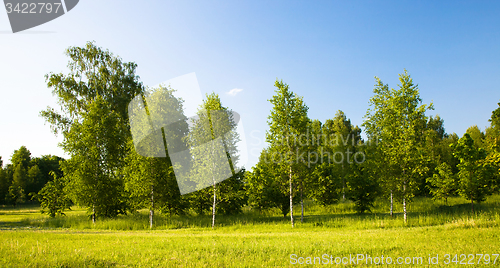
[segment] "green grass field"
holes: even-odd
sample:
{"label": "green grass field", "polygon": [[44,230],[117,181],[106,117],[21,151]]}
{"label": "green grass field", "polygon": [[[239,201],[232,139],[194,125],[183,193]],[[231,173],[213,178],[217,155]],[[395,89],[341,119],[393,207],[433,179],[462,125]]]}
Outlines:
{"label": "green grass field", "polygon": [[[378,202],[370,215],[355,215],[352,203],[347,202],[328,207],[321,207],[307,202],[304,223],[300,223],[300,207],[296,207],[296,227],[292,229],[288,218],[284,219],[277,211],[258,212],[247,210],[242,215],[217,217],[217,227],[214,231],[210,227],[211,216],[180,216],[156,215],[154,229],[149,231],[147,211],[142,211],[136,214],[91,223],[84,210],[75,207],[64,216],[52,219],[40,214],[37,206],[13,207],[0,208],[0,267],[284,267],[305,266],[298,262],[315,261],[315,266],[370,267],[402,266],[409,267],[460,267],[464,266],[475,267],[500,267],[500,196],[496,195],[475,207],[475,214],[471,213],[469,203],[461,198],[452,198],[446,207],[443,203],[424,198],[417,199],[411,204],[408,224],[403,224],[402,215],[397,213],[392,219],[387,213],[388,202]],[[438,261],[437,265],[429,263],[429,257],[433,257],[432,262]],[[402,211],[398,204],[395,211]]]}

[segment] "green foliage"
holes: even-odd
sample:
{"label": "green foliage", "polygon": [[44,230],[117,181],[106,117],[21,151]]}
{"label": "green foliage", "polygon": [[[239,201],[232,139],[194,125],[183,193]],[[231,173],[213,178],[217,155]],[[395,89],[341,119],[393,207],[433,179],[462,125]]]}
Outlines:
{"label": "green foliage", "polygon": [[[135,209],[148,208],[153,215],[155,209],[172,215],[184,213],[187,207],[187,200],[181,196],[168,151],[185,151],[188,146],[178,147],[184,144],[181,140],[189,130],[182,109],[182,100],[175,98],[173,89],[162,86],[145,92],[144,100],[147,96],[147,102],[141,102],[134,106],[129,107],[129,111],[134,117],[134,137],[139,136],[146,138],[134,143],[129,139],[128,148],[129,152],[125,160],[126,165],[122,172],[125,180],[125,188],[130,197],[129,203]],[[178,141],[169,144],[170,148],[166,148],[163,140],[158,140],[158,137],[168,137],[170,141]],[[157,129],[152,130],[152,119],[159,125],[165,125],[161,130]],[[163,155],[167,157],[149,157],[149,156]],[[155,117],[150,117],[153,112]],[[152,216],[149,223],[152,224]],[[175,124],[168,123],[177,121]]]}
{"label": "green foliage", "polygon": [[338,202],[342,189],[342,180],[340,174],[337,169],[338,165],[334,165],[335,157],[333,147],[336,138],[330,130],[329,124],[333,124],[333,120],[327,120],[324,125],[318,120],[313,120],[309,127],[313,136],[312,140],[309,142],[314,146],[310,146],[310,149],[315,158],[317,158],[310,173],[310,186],[311,190],[309,196],[323,205],[329,205]]}
{"label": "green foliage", "polygon": [[32,183],[30,182],[30,178],[28,174],[28,170],[30,169],[31,153],[25,146],[21,146],[19,150],[15,150],[11,158],[11,164],[6,168],[10,171],[7,171],[6,175],[11,177],[9,178],[10,183],[8,187],[8,193],[6,199],[7,202],[15,205],[19,203],[25,203],[27,195],[32,188]]}
{"label": "green foliage", "polygon": [[353,172],[349,176],[347,181],[347,185],[349,192],[349,199],[354,202],[356,212],[360,213],[364,213],[366,211],[371,211],[379,190],[378,185],[373,178],[368,176],[364,170],[360,167],[357,169],[353,169]]}
{"label": "green foliage", "polygon": [[[189,137],[178,144],[186,147],[169,149],[178,152],[190,147],[194,166],[191,176],[197,182],[196,189],[205,188],[185,196],[181,196],[167,148],[157,148],[167,152],[167,158],[154,158],[141,156],[136,148],[148,143],[132,145],[127,105],[138,94],[147,94],[135,73],[136,64],[126,62],[89,42],[85,47],[71,47],[65,52],[70,58],[68,74],[47,74],[46,83],[57,97],[61,113],[49,107],[40,113],[51,125],[53,131],[62,133],[64,137],[63,148],[72,156],[68,161],[52,156],[31,159],[31,154],[24,145],[12,155],[11,164],[0,170],[0,201],[7,200],[14,204],[25,202],[26,194],[39,191],[38,197],[51,216],[62,212],[66,208],[48,206],[58,198],[66,202],[68,197],[97,216],[114,217],[130,209],[137,210],[147,208],[171,215],[189,213],[189,207],[200,215],[212,208],[214,213],[229,214],[241,213],[246,203],[260,211],[278,209],[283,216],[291,213],[293,226],[293,205],[304,199],[312,198],[326,209],[346,197],[353,202],[353,210],[362,213],[374,207],[376,197],[382,192],[394,194],[405,203],[417,195],[433,194],[434,198],[448,199],[456,191],[473,202],[480,202],[497,189],[500,166],[499,142],[500,108],[492,112],[491,125],[483,134],[477,126],[470,127],[462,139],[455,134],[447,135],[444,128],[444,120],[438,116],[428,118],[425,113],[434,107],[422,103],[418,88],[406,71],[399,75],[400,86],[392,90],[378,78],[363,125],[368,136],[366,144],[361,138],[361,132],[341,110],[323,124],[318,120],[310,120],[307,115],[308,109],[302,98],[293,93],[283,81],[275,81],[275,95],[269,100],[273,106],[268,119],[269,131],[265,134],[269,147],[264,150],[252,172],[242,171],[236,174],[238,159],[236,144],[239,140],[237,133],[229,130],[235,126],[229,110],[221,104],[219,96],[213,93],[207,96],[189,130],[187,124],[161,130],[163,137]],[[183,120],[182,101],[174,98],[171,89],[162,86],[152,90],[148,97],[170,101],[172,111],[152,106],[146,108],[166,116],[174,115]],[[212,163],[227,159],[231,167],[232,177],[219,183],[220,173]],[[202,146],[220,137],[226,153],[215,155]],[[357,151],[367,158],[364,163],[353,163],[354,155]],[[216,128],[217,122],[227,120],[233,123],[223,129]],[[218,119],[214,111],[223,111],[224,116]],[[213,175],[208,183],[198,178]],[[48,176],[49,172],[58,173],[55,180]],[[312,152],[317,161],[310,159]]]}
{"label": "green foliage", "polygon": [[436,168],[436,173],[434,173],[432,177],[427,178],[427,182],[429,183],[429,189],[434,199],[444,199],[446,204],[449,197],[454,195],[457,190],[457,179],[450,166],[445,162],[444,162]]}
{"label": "green foliage", "polygon": [[110,106],[110,109],[117,113],[121,121],[125,124],[128,120],[127,109],[128,104],[135,96],[143,91],[139,78],[135,73],[137,66],[134,62],[123,62],[121,58],[113,55],[112,53],[97,46],[92,42],[88,42],[84,47],[70,47],[66,50],[66,54],[70,59],[68,65],[70,73],[66,74],[57,74],[51,73],[46,75],[47,86],[53,89],[53,94],[57,96],[60,107],[62,113],[57,113],[57,111],[50,107],[40,113],[51,125],[55,133],[60,132],[64,133],[70,130],[72,124],[80,119],[89,109],[92,102],[97,96],[101,96]]}
{"label": "green foliage", "polygon": [[459,172],[458,173],[459,182],[458,193],[465,198],[471,201],[473,211],[473,207],[474,201],[479,202],[484,201],[487,195],[491,194],[494,190],[496,185],[494,181],[494,174],[493,169],[490,165],[485,164],[484,160],[486,157],[486,151],[481,148],[477,148],[474,141],[468,133],[465,133],[463,137],[458,142],[454,147],[454,155],[461,161],[458,165]]}
{"label": "green foliage", "polygon": [[[315,194],[317,200],[323,200],[323,204],[332,204],[340,198],[335,198],[337,191],[341,196],[342,200],[345,200],[346,192],[346,177],[352,172],[351,168],[357,161],[353,158],[356,154],[358,145],[361,140],[361,131],[358,127],[351,124],[351,120],[347,118],[343,111],[338,110],[333,119],[326,120],[321,132],[322,136],[319,151],[323,164],[318,167],[320,173],[317,179],[321,190]],[[321,176],[327,176],[324,178]]]}
{"label": "green foliage", "polygon": [[[295,93],[289,90],[289,86],[281,81],[276,80],[275,85],[275,95],[269,100],[273,106],[271,113],[268,118],[269,129],[266,133],[266,140],[270,145],[271,150],[279,155],[280,161],[276,164],[276,168],[289,176],[274,176],[273,179],[278,179],[277,184],[283,184],[283,179],[287,178],[289,186],[288,190],[290,203],[292,228],[294,226],[293,213],[293,204],[294,188],[296,188],[296,183],[294,183],[294,179],[307,164],[304,159],[300,157],[305,151],[307,153],[308,146],[303,146],[300,141],[300,136],[306,133],[307,126],[310,121],[307,115],[308,108],[305,104],[302,97],[297,96]],[[300,184],[300,190],[303,190],[303,184],[304,176],[300,176],[298,180]]]}
{"label": "green foliage", "polygon": [[[27,195],[35,194],[41,190],[46,183],[53,178],[48,174],[52,171],[56,172],[58,176],[62,176],[62,172],[59,167],[59,161],[64,159],[53,156],[43,156],[40,158],[31,158],[31,153],[25,146],[21,146],[19,150],[15,150],[11,158],[11,164],[9,164],[4,168],[0,168],[0,204],[6,204],[11,203],[15,200],[22,202],[26,201]],[[11,190],[12,195],[9,195],[9,188],[13,186]],[[15,175],[16,179],[14,182],[14,176]]]}
{"label": "green foliage", "polygon": [[485,142],[485,134],[479,129],[477,125],[476,125],[469,127],[466,131],[466,133],[470,135],[474,142],[474,146],[479,149],[480,148],[486,149]]}
{"label": "green foliage", "polygon": [[[54,172],[57,177],[64,177],[60,167],[59,163],[65,159],[57,156],[49,155],[43,155],[40,157],[33,157],[31,160],[31,167],[37,166],[40,173],[36,176],[30,176],[33,178],[37,178],[33,182],[33,187],[32,185],[33,190],[29,192],[36,192],[40,191],[47,182],[53,180],[53,177],[50,172]],[[36,171],[30,171],[36,174]]]}
{"label": "green foliage", "polygon": [[489,118],[489,122],[491,122],[492,127],[500,127],[500,101],[498,104],[499,107],[493,111],[490,120]]}
{"label": "green foliage", "polygon": [[40,168],[36,165],[33,165],[28,169],[27,174],[27,182],[26,191],[28,194],[35,193],[40,190],[39,185],[44,185],[42,175]]}
{"label": "green foliage", "polygon": [[234,175],[227,179],[219,183],[217,188],[218,192],[217,196],[219,197],[216,209],[218,213],[229,215],[242,213],[243,207],[247,202],[247,198],[248,199],[244,184],[246,171],[242,169]]}
{"label": "green foliage", "polygon": [[273,106],[271,113],[268,118],[269,131],[266,132],[266,140],[277,154],[278,152],[282,160],[278,164],[286,167],[295,166],[302,164],[296,153],[298,149],[301,153],[305,146],[301,146],[299,139],[301,135],[306,133],[306,129],[309,121],[307,114],[308,108],[305,104],[302,97],[297,96],[294,92],[290,91],[288,85],[277,80],[275,83],[275,95],[269,100]]}
{"label": "green foliage", "polygon": [[377,176],[379,175],[376,170],[377,164],[376,152],[376,148],[375,144],[365,143],[360,143],[356,150],[362,154],[367,159],[364,161],[359,163],[354,161],[350,166],[350,172],[347,176],[347,182],[348,196],[349,200],[353,201],[355,206],[355,211],[358,213],[363,213],[367,211],[371,212],[377,198],[380,196],[381,190]]}
{"label": "green foliage", "polygon": [[[235,131],[236,123],[232,113],[228,108],[223,106],[218,95],[214,93],[207,95],[197,113],[197,117],[192,120],[192,126],[187,137],[187,143],[191,148],[190,152],[193,160],[192,175],[196,184],[195,189],[202,189],[188,195],[191,206],[198,214],[202,214],[211,208],[212,212],[212,228],[215,224],[215,214],[218,212],[226,214],[239,213],[246,200],[243,190],[242,178],[243,173],[236,173],[239,157],[236,144],[240,141],[239,134]],[[230,170],[227,169],[228,165]]]}
{"label": "green foliage", "polygon": [[429,191],[429,183],[426,178],[432,177],[436,174],[437,166],[444,161],[452,165],[454,159],[452,152],[449,146],[449,135],[445,133],[444,124],[444,120],[438,115],[434,116],[436,117],[430,116],[427,122],[426,122],[422,139],[423,145],[423,154],[426,156],[423,162],[425,169],[424,174],[418,178],[418,189],[415,194],[422,196],[427,196],[431,194]]}
{"label": "green foliage", "polygon": [[90,211],[97,216],[112,217],[126,212],[126,206],[123,188],[123,181],[116,172],[123,166],[121,156],[125,154],[123,144],[127,143],[123,134],[127,131],[126,126],[122,124],[117,113],[111,110],[108,103],[98,95],[95,100],[89,104],[88,113],[82,115],[82,121],[73,123],[71,129],[65,133],[65,139],[61,146],[72,155],[70,159],[62,163],[61,167],[68,182],[66,187],[71,198],[77,204],[88,207]]}
{"label": "green foliage", "polygon": [[486,128],[485,143],[488,154],[487,158],[482,162],[483,167],[488,167],[492,168],[494,173],[495,187],[496,189],[500,189],[500,103],[498,103],[499,107],[493,111],[490,119],[489,120],[491,123],[490,127]]}
{"label": "green foliage", "polygon": [[11,158],[11,162],[12,166],[16,167],[20,164],[24,169],[28,169],[30,165],[31,158],[31,154],[29,150],[24,146],[21,146],[20,149],[14,151],[14,152]]}
{"label": "green foliage", "polygon": [[[197,113],[197,118],[192,119],[192,127],[187,138],[188,144],[191,148],[191,153],[193,160],[193,177],[199,178],[196,189],[201,189],[214,184],[234,174],[239,158],[236,145],[240,140],[238,133],[235,131],[236,123],[231,111],[222,106],[219,96],[215,93],[207,94]],[[229,163],[230,171],[226,170],[226,163]]]}
{"label": "green foliage", "polygon": [[64,190],[66,182],[62,178],[58,177],[55,172],[51,172],[52,177],[53,175],[53,180],[46,183],[44,187],[36,194],[32,196],[39,201],[42,208],[41,212],[46,213],[52,218],[58,215],[65,215],[64,210],[70,209],[71,203]]}
{"label": "green foliage", "polygon": [[121,213],[125,213],[126,205],[123,186],[123,179],[116,175],[125,166],[124,160],[127,154],[126,141],[131,138],[128,119],[128,104],[135,96],[143,91],[142,84],[138,81],[138,77],[135,73],[137,65],[130,62],[126,63],[108,51],[96,46],[89,41],[85,47],[71,47],[66,50],[66,54],[70,59],[68,64],[69,74],[50,74],[46,75],[47,86],[53,89],[53,94],[57,96],[60,113],[50,107],[40,113],[51,126],[52,130],[56,133],[60,132],[64,135],[63,149],[71,155],[71,159],[63,163],[62,167],[71,198],[77,203],[88,207],[89,211],[101,216],[115,216]]}
{"label": "green foliage", "polygon": [[315,170],[313,172],[314,182],[311,197],[318,201],[321,204],[325,206],[335,204],[341,199],[342,195],[342,179],[336,175],[340,173],[335,170],[336,165],[332,163],[325,162],[316,166]]}
{"label": "green foliage", "polygon": [[457,166],[459,163],[459,159],[456,158],[453,154],[453,150],[454,146],[458,143],[459,137],[456,133],[452,133],[443,139],[442,144],[443,149],[441,151],[440,159],[444,162],[445,162],[450,166],[452,171],[454,174],[458,173],[458,169]]}
{"label": "green foliage", "polygon": [[414,84],[406,69],[404,73],[399,75],[400,84],[398,89],[389,89],[388,85],[384,85],[380,79],[376,77],[376,84],[374,90],[375,95],[370,100],[370,105],[363,124],[370,139],[377,141],[381,159],[379,167],[382,187],[387,191],[393,192],[405,202],[410,200],[418,189],[420,179],[427,170],[427,157],[422,145],[423,139],[422,135],[427,119],[425,113],[428,109],[433,109],[432,104],[428,105],[423,104],[419,94],[418,85]]}
{"label": "green foliage", "polygon": [[489,151],[492,151],[497,153],[500,152],[500,103],[498,103],[499,107],[493,111],[490,120],[489,118],[490,126],[491,127],[486,128],[485,141],[487,145]]}
{"label": "green foliage", "polygon": [[130,152],[126,159],[127,165],[124,169],[123,173],[125,182],[125,189],[129,195],[129,203],[135,210],[143,208],[147,208],[151,210],[157,209],[162,212],[169,213],[170,215],[183,214],[187,206],[187,202],[181,195],[177,184],[172,166],[167,158],[161,158],[145,157],[136,153],[134,149],[131,140],[129,143]]}
{"label": "green foliage", "polygon": [[13,174],[13,180],[11,185],[9,188],[9,196],[8,198],[10,201],[14,206],[19,203],[24,203],[26,199],[26,195],[25,190],[27,182],[27,176],[25,168],[24,168],[22,163],[19,163],[16,167]]}
{"label": "green foliage", "polygon": [[6,171],[2,168],[0,168],[0,204],[3,204],[7,202],[8,195],[9,191],[9,188],[11,184],[11,181],[10,181]]}
{"label": "green foliage", "polygon": [[[276,156],[272,150],[268,148],[263,150],[259,158],[259,162],[253,167],[253,171],[246,177],[246,187],[248,195],[248,202],[251,207],[260,211],[272,208],[278,208],[283,216],[286,217],[290,210],[290,201],[288,192],[289,186],[286,179],[287,174],[279,170],[276,165],[279,160],[272,157]],[[276,178],[281,176],[285,178]],[[296,198],[293,199],[297,202]]]}
{"label": "green foliage", "polygon": [[10,202],[12,204],[15,206],[20,203],[24,203],[26,199],[26,196],[22,187],[15,184],[12,184],[9,188],[8,192],[8,196],[7,198]]}

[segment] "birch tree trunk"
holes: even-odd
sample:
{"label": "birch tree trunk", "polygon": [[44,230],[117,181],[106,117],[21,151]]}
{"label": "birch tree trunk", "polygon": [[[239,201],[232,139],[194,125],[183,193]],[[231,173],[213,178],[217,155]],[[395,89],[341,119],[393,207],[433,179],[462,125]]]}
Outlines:
{"label": "birch tree trunk", "polygon": [[151,194],[151,203],[149,217],[150,228],[151,230],[153,226],[154,208],[154,188],[153,184],[154,172],[153,165],[153,161],[150,157],[150,161],[151,171],[150,169],[151,175]]}
{"label": "birch tree trunk", "polygon": [[153,225],[154,208],[154,188],[152,184],[151,186],[151,205],[149,218],[150,224],[150,229],[152,229]]}
{"label": "birch tree trunk", "polygon": [[289,178],[290,196],[290,213],[292,229],[294,226],[293,209],[293,204],[292,187],[292,169],[290,164],[289,173]]}
{"label": "birch tree trunk", "polygon": [[[215,162],[213,162],[213,173],[212,171],[213,179],[213,199],[212,216],[212,229],[214,229],[215,224],[215,220],[216,202],[216,190],[215,173]],[[212,157],[214,153],[214,145],[212,141]]]}
{"label": "birch tree trunk", "polygon": [[403,186],[403,205],[404,219],[404,223],[408,222],[407,221],[407,217],[406,204],[406,181],[404,181]]}
{"label": "birch tree trunk", "polygon": [[[303,101],[303,98],[290,91],[288,85],[277,79],[275,83],[275,95],[269,100],[273,106],[268,122],[269,126],[269,130],[266,134],[266,141],[270,143],[270,147],[275,148],[284,158],[284,162],[279,166],[284,175],[288,170],[289,180],[290,217],[292,226],[294,228],[293,209],[293,175],[292,170],[294,163],[299,164],[300,159],[295,155],[297,147],[297,142],[300,135],[306,133],[307,126],[310,120],[307,116],[308,108]],[[280,184],[287,182],[280,180]],[[290,141],[291,137],[295,140]],[[286,139],[286,145],[284,142]]]}
{"label": "birch tree trunk", "polygon": [[345,183],[344,168],[344,164],[342,161],[342,172],[341,170],[342,178],[342,201],[345,202]]}
{"label": "birch tree trunk", "polygon": [[215,223],[215,213],[216,209],[215,211],[216,201],[216,186],[215,181],[214,179],[213,186],[213,201],[212,218],[212,229],[214,229]]}
{"label": "birch tree trunk", "polygon": [[406,201],[404,197],[403,199],[403,205],[404,219],[404,223],[408,222],[407,221],[407,217],[406,206]]}

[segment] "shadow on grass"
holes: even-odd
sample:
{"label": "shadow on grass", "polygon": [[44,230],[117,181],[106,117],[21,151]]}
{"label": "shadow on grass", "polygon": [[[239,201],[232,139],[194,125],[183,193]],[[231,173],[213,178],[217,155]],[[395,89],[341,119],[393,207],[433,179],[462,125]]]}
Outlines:
{"label": "shadow on grass", "polygon": [[19,204],[15,206],[11,205],[0,205],[0,215],[3,215],[7,213],[11,214],[12,213],[17,212],[30,211],[39,210],[40,208],[39,204],[35,203],[27,203],[23,204]]}
{"label": "shadow on grass", "polygon": [[116,263],[105,260],[87,259],[83,260],[71,261],[66,261],[63,263],[56,265],[55,267],[61,268],[78,267],[116,267],[117,265]]}
{"label": "shadow on grass", "polygon": [[[472,205],[469,203],[463,203],[465,204],[445,205],[441,205],[437,207],[436,206],[435,212],[442,213],[465,213],[469,212],[472,213]],[[474,211],[476,212],[485,211],[489,211],[495,208],[491,204],[477,203],[475,204],[474,205]]]}
{"label": "shadow on grass", "polygon": [[[430,226],[442,225],[459,221],[468,221],[472,218],[492,222],[495,226],[500,224],[499,203],[500,195],[492,200],[474,205],[474,213],[472,213],[470,204],[464,200],[456,199],[448,205],[441,204],[428,198],[415,199],[408,211],[408,222],[404,223],[400,207],[395,209],[396,213],[391,217],[388,212],[385,212],[388,207],[386,203],[380,202],[373,209],[374,213],[358,214],[354,212],[352,203],[345,202],[325,207],[320,206],[308,201],[305,209],[304,222],[300,223],[300,211],[294,211],[294,216],[297,228],[307,228],[311,227],[324,228],[367,229]],[[14,209],[10,208],[0,209],[0,228],[25,228],[29,227],[44,228],[63,228],[81,230],[89,229],[108,230],[149,230],[149,224],[148,211],[144,210],[139,212],[119,216],[111,219],[99,218],[93,225],[88,215],[83,211],[79,211],[67,216],[59,216],[55,218],[41,217],[26,217],[20,221],[16,219],[11,222],[2,222],[2,215],[17,215],[22,216],[34,213],[40,213],[37,206],[30,205]],[[277,210],[256,211],[245,208],[243,213],[234,215],[216,215],[216,227],[245,228],[257,228],[262,225],[262,231],[271,228],[284,228],[290,226],[290,216],[283,217]],[[211,214],[171,216],[167,214],[157,213],[154,219],[154,230],[161,230],[211,228]],[[22,212],[28,208],[33,211]]]}

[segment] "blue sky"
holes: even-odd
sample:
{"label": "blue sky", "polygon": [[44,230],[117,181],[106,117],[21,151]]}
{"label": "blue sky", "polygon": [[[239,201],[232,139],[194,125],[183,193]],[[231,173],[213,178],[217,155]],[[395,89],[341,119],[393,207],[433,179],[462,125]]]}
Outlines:
{"label": "blue sky", "polygon": [[[110,1],[82,0],[74,9],[60,18],[24,32],[12,34],[6,12],[0,9],[0,153],[5,162],[14,150],[25,144],[35,157],[46,154],[65,155],[57,145],[62,139],[53,135],[38,113],[47,106],[58,106],[44,80],[44,75],[50,72],[66,72],[67,59],[63,52],[68,46],[83,46],[85,42],[95,40],[97,45],[106,48],[124,59],[138,63],[137,73],[145,85],[152,85],[195,71],[202,93],[215,92],[220,95],[224,104],[242,115],[249,155],[248,168],[256,163],[260,150],[265,146],[264,139],[269,112],[272,107],[268,101],[274,93],[274,81],[278,78],[289,84],[292,90],[303,97],[309,108],[309,117],[323,121],[334,116],[337,110],[343,110],[354,124],[361,125],[375,81],[373,76],[378,76],[391,87],[396,87],[398,75],[406,68],[420,88],[420,93],[424,103],[434,102],[435,109],[428,114],[438,114],[444,119],[447,132],[462,135],[469,126],[478,125],[482,130],[489,125],[488,121],[500,98],[500,3],[496,1],[175,1]],[[233,96],[226,93],[235,88],[243,90]]]}

